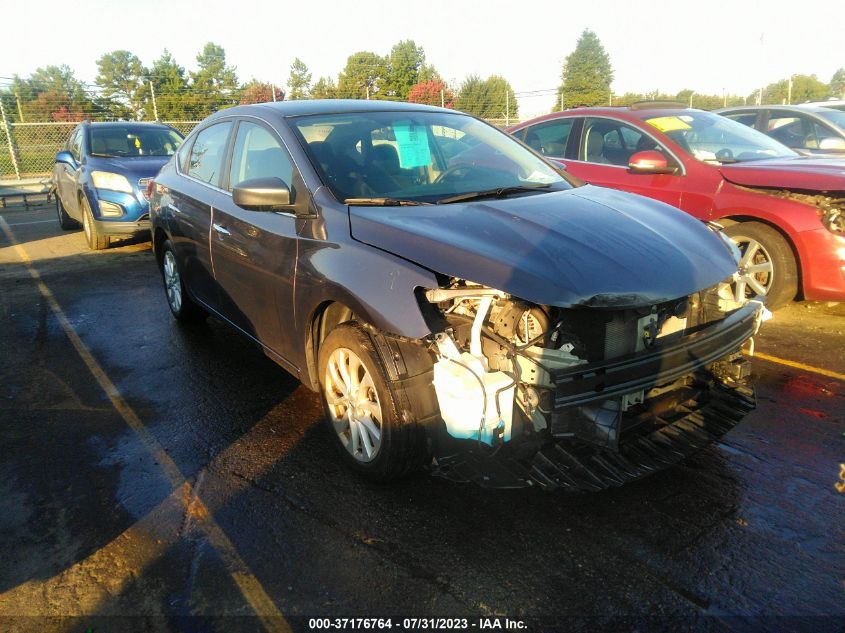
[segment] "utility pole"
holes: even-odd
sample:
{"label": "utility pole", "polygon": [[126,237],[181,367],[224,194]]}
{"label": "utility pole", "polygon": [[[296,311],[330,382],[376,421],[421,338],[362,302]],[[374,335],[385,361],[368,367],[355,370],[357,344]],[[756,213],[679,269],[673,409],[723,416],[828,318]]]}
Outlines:
{"label": "utility pole", "polygon": [[560,99],[560,110],[563,111],[564,109],[564,96],[563,92],[561,92]]}
{"label": "utility pole", "polygon": [[157,122],[159,119],[156,98],[155,93],[154,86],[151,80],[149,80],[149,86],[151,91],[151,95],[154,112],[154,118]]}
{"label": "utility pole", "polygon": [[612,107],[612,100],[613,96],[612,91],[610,91],[609,96],[609,107]]}
{"label": "utility pole", "polygon": [[722,89],[723,95],[723,107],[726,107],[727,105],[727,97],[726,93],[725,88]]}
{"label": "utility pole", "polygon": [[692,92],[690,93],[689,102],[689,107],[692,108],[693,104],[693,95],[696,93]]}
{"label": "utility pole", "polygon": [[370,89],[369,85],[366,85],[366,99],[369,100],[370,100]]}
{"label": "utility pole", "polygon": [[441,104],[441,108],[445,108],[445,97],[444,90],[442,89],[440,90]]}
{"label": "utility pole", "polygon": [[2,97],[0,97],[0,119],[2,119],[2,123],[6,134],[9,151],[16,177],[19,181],[21,179],[20,170],[14,146],[12,140],[11,130],[4,106]]}
{"label": "utility pole", "polygon": [[272,98],[272,100],[275,104],[276,100],[276,88],[275,84],[271,84]]}
{"label": "utility pole", "polygon": [[509,90],[506,90],[506,113],[505,111],[506,126],[509,126]]}
{"label": "utility pole", "polygon": [[21,123],[24,123],[25,121],[18,92],[15,92],[15,97],[20,120]]}
{"label": "utility pole", "polygon": [[788,86],[787,105],[791,105],[792,94],[793,80],[792,82],[793,75],[790,75],[788,81]]}

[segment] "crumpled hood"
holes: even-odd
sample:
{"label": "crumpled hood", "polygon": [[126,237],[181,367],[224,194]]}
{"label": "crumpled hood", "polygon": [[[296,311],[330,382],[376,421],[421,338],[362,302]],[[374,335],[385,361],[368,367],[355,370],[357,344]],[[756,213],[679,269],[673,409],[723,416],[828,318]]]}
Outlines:
{"label": "crumpled hood", "polygon": [[733,183],[747,186],[815,191],[845,191],[845,159],[833,158],[793,157],[789,158],[770,159],[722,165],[719,168],[725,179]]}
{"label": "crumpled hood", "polygon": [[570,190],[503,199],[430,206],[394,207],[349,207],[352,237],[438,272],[490,286],[535,303],[565,307],[580,305],[617,308],[643,306],[683,297],[724,280],[736,270],[736,264],[726,244],[706,226],[685,213],[657,201],[624,192],[592,186],[585,186]]}
{"label": "crumpled hood", "polygon": [[98,157],[92,158],[90,166],[92,170],[109,171],[124,175],[135,185],[137,185],[137,180],[142,178],[155,177],[164,165],[172,158],[164,155],[163,157],[157,157],[116,158],[118,159]]}

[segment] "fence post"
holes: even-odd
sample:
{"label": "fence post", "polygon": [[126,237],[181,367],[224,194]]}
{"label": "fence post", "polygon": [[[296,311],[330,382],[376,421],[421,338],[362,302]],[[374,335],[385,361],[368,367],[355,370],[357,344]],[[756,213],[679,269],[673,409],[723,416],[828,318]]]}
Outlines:
{"label": "fence post", "polygon": [[2,122],[7,138],[8,147],[13,166],[15,171],[16,179],[20,180],[21,178],[20,169],[17,158],[12,139],[11,130],[6,114],[5,108],[2,97],[0,97],[0,117],[2,117]]}

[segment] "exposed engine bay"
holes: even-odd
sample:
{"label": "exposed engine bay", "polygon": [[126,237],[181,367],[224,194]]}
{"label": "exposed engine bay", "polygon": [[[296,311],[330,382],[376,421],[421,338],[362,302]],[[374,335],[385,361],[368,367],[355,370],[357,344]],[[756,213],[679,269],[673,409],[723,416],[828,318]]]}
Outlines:
{"label": "exposed engine bay", "polygon": [[[440,310],[447,326],[433,337],[432,348],[437,358],[432,379],[448,437],[469,448],[477,461],[489,461],[502,450],[513,459],[507,473],[514,474],[514,464],[553,446],[558,451],[565,445],[580,453],[619,453],[625,445],[650,436],[696,410],[696,404],[710,402],[709,393],[716,389],[741,391],[745,405],[753,406],[753,394],[745,385],[750,370],[739,348],[770,315],[762,304],[748,305],[736,302],[727,283],[664,304],[628,309],[562,308],[530,304],[493,289],[455,278],[444,288],[426,291],[426,299]],[[478,479],[447,442],[437,458],[440,464],[460,463],[457,468],[441,468],[454,479]],[[531,469],[521,483],[553,484],[550,478]],[[742,325],[725,326],[729,314]],[[495,479],[489,474],[482,474],[479,483]]]}
{"label": "exposed engine bay", "polygon": [[845,234],[845,197],[841,191],[825,194],[816,192],[796,191],[784,189],[773,189],[742,186],[736,185],[741,188],[784,199],[794,200],[816,208],[817,212],[822,223],[827,229],[834,233]]}

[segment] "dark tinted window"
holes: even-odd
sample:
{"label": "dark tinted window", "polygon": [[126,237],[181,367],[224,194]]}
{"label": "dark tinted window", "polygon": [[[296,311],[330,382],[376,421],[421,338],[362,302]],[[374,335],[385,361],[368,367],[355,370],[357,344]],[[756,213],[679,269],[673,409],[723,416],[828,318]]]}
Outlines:
{"label": "dark tinted window", "polygon": [[188,172],[190,176],[219,188],[223,163],[228,136],[232,126],[230,121],[213,125],[201,131],[197,136],[192,148]]}
{"label": "dark tinted window", "polygon": [[266,128],[260,125],[247,122],[240,122],[238,129],[232,159],[229,182],[229,189],[243,181],[257,178],[276,177],[281,179],[291,191],[293,199],[293,165],[286,151],[274,135]]}
{"label": "dark tinted window", "polygon": [[541,123],[528,128],[521,139],[533,149],[547,156],[564,157],[570,133],[576,118],[564,119]]}

